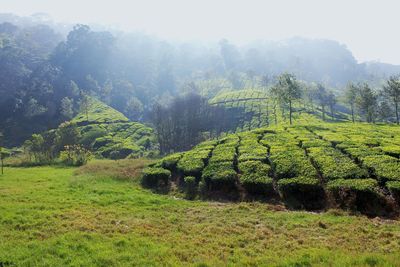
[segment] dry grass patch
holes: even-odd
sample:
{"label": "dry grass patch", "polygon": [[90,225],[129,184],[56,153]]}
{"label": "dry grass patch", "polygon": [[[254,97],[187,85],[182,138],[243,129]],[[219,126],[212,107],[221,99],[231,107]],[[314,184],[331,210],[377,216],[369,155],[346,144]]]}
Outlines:
{"label": "dry grass patch", "polygon": [[124,159],[122,160],[95,160],[90,162],[86,165],[81,167],[74,172],[75,175],[92,175],[104,177],[111,177],[115,179],[128,180],[138,178],[145,167],[154,162],[153,160],[145,159]]}

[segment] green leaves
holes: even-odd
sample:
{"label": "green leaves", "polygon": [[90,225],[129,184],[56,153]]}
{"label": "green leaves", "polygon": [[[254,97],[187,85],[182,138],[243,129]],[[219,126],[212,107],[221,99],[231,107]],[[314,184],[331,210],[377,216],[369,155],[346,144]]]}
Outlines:
{"label": "green leaves", "polygon": [[339,179],[332,181],[328,182],[327,187],[327,189],[333,191],[346,189],[356,191],[367,192],[371,192],[375,193],[378,186],[378,182],[376,180],[372,179]]}
{"label": "green leaves", "polygon": [[149,187],[156,187],[161,184],[165,185],[168,184],[168,181],[171,176],[171,172],[168,170],[162,168],[156,167],[150,167],[145,169],[144,169],[142,173],[142,184]]}
{"label": "green leaves", "polygon": [[265,193],[273,191],[273,179],[269,175],[271,171],[271,167],[268,165],[259,161],[247,161],[243,162],[239,162],[238,168],[240,173],[239,179],[241,183],[249,192],[254,193]]}

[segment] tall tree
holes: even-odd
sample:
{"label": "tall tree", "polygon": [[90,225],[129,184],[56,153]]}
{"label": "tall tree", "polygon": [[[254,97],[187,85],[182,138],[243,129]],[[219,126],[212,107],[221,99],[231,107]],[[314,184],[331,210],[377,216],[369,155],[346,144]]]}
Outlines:
{"label": "tall tree", "polygon": [[330,110],[330,112],[332,120],[334,120],[334,108],[336,104],[337,100],[335,94],[333,92],[329,92],[331,93],[328,93],[327,98],[327,105],[329,106]]}
{"label": "tall tree", "polygon": [[370,87],[367,83],[363,83],[359,89],[359,94],[357,99],[356,102],[360,111],[365,117],[367,122],[372,123],[375,121],[376,110],[377,104],[377,95]]}
{"label": "tall tree", "polygon": [[278,77],[278,81],[276,86],[275,93],[279,95],[279,99],[283,102],[284,105],[288,105],[289,113],[289,120],[291,126],[292,124],[293,102],[296,100],[300,99],[302,95],[301,87],[297,81],[295,76],[286,72]]}
{"label": "tall tree", "polygon": [[0,131],[0,156],[1,172],[2,176],[4,174],[4,170],[3,149],[2,147],[3,143],[2,145],[3,139],[3,135]]}
{"label": "tall tree", "polygon": [[345,100],[350,107],[351,111],[352,120],[353,124],[355,121],[354,112],[358,91],[359,93],[359,90],[355,84],[351,83],[349,83],[346,88],[345,95]]}
{"label": "tall tree", "polygon": [[73,115],[74,115],[73,104],[73,99],[66,97],[64,97],[61,101],[61,112],[62,116],[66,118],[67,119],[72,119]]}
{"label": "tall tree", "polygon": [[399,126],[399,113],[400,93],[400,75],[395,75],[397,76],[392,76],[387,80],[387,84],[383,87],[384,92],[388,97],[393,104],[395,108],[396,122]]}
{"label": "tall tree", "polygon": [[327,105],[327,92],[325,88],[322,84],[318,84],[317,87],[316,91],[316,95],[315,95],[318,102],[321,107],[322,113],[322,117],[324,121],[325,119],[325,115],[326,111],[325,109]]}

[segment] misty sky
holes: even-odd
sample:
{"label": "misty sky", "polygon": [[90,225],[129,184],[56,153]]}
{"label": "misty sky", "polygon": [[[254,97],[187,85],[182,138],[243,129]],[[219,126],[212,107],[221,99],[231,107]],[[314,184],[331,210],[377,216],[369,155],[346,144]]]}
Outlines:
{"label": "misty sky", "polygon": [[236,43],[244,43],[260,39],[269,39],[276,40],[296,36],[333,39],[346,44],[359,61],[372,60],[396,64],[400,64],[400,36],[398,27],[400,23],[400,0],[390,0],[252,0],[111,0],[0,0],[0,12],[11,12],[20,15],[28,15],[39,12],[49,13],[55,20],[62,21],[85,23],[96,23],[113,26],[125,30],[133,31],[137,30],[156,35],[163,38],[169,38],[177,40],[196,40],[213,41],[226,38]]}

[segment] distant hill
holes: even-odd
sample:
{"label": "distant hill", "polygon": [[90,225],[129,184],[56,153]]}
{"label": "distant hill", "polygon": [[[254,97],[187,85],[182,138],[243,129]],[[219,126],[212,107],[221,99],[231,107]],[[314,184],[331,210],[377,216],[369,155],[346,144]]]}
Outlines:
{"label": "distant hill", "polygon": [[86,111],[82,111],[74,117],[71,121],[77,124],[81,135],[80,143],[94,151],[98,155],[107,158],[125,158],[129,156],[134,157],[144,156],[156,152],[156,143],[152,128],[146,126],[140,123],[132,122],[121,113],[100,101],[91,97],[88,109],[88,120],[86,120]]}
{"label": "distant hill", "polygon": [[[250,89],[245,90],[227,91],[222,92],[209,100],[209,104],[224,107],[234,114],[233,117],[234,121],[230,123],[232,132],[239,131],[253,130],[262,127],[273,126],[276,124],[288,124],[288,116],[282,113],[281,107],[273,102],[265,91]],[[296,103],[294,107],[294,111],[293,118],[297,123],[302,122],[313,123],[322,122],[322,113],[319,107],[316,106],[311,109],[310,107],[300,106]],[[343,120],[347,120],[347,115],[336,111],[334,115],[336,121]]]}
{"label": "distant hill", "polygon": [[57,139],[57,132],[67,125],[71,122],[76,126],[79,133],[77,143],[89,150],[97,157],[117,159],[129,158],[136,158],[146,156],[150,157],[158,154],[158,148],[153,129],[138,122],[132,122],[122,114],[94,97],[88,99],[87,109],[83,109],[70,121],[62,124],[57,128],[42,133],[46,141],[46,143],[55,148],[59,146],[56,141]]}

